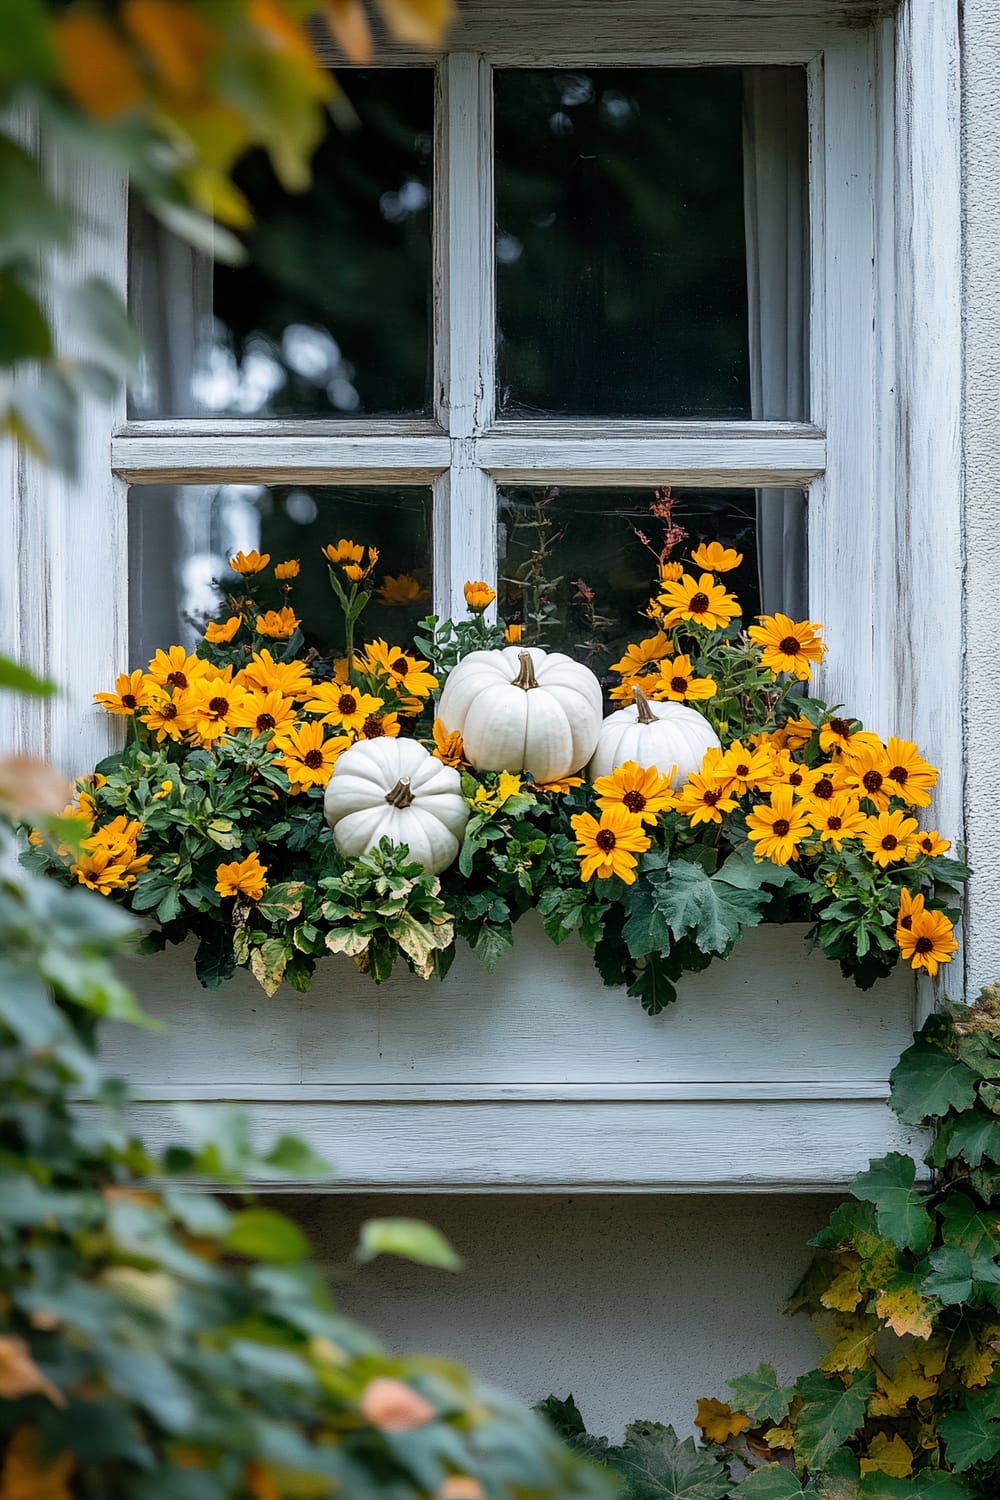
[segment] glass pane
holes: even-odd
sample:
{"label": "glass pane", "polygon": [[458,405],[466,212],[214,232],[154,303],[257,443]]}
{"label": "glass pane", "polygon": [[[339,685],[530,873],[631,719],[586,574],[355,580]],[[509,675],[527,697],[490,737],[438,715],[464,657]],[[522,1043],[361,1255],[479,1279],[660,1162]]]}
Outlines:
{"label": "glass pane", "polygon": [[[760,555],[756,492],[752,490],[617,490],[550,487],[544,488],[510,487],[499,493],[499,613],[507,623],[521,623],[524,642],[564,651],[589,664],[607,686],[615,680],[608,673],[608,666],[620,658],[626,645],[654,631],[643,612],[656,588],[660,558],[669,525],[681,528],[670,556],[697,575],[700,569],[690,561],[692,551],[702,542],[716,541],[740,554],[743,561],[724,575],[725,586],[741,601],[745,625],[761,612]],[[796,585],[804,580],[806,561],[804,545],[799,558],[782,558],[777,572],[793,576]],[[794,496],[804,511],[804,497]]]}
{"label": "glass pane", "polygon": [[[365,637],[399,638],[432,609],[431,491],[422,487],[301,487],[226,484],[211,486],[135,486],[129,491],[130,637],[132,664],[146,662],[159,647],[178,642],[193,648],[202,635],[205,617],[217,609],[221,592],[239,583],[228,567],[228,558],[240,550],[269,552],[272,564],[262,576],[259,600],[268,610],[289,603],[300,620],[307,643],[325,656],[342,652],[341,619],[330,590],[322,547],[343,537],[378,548],[380,558],[371,578],[375,590],[362,618]],[[273,576],[273,564],[296,558],[302,567],[287,596]]]}
{"label": "glass pane", "polygon": [[804,72],[794,69],[610,69],[498,71],[495,77],[498,408],[507,414],[710,419],[801,416],[804,326],[806,117]]}
{"label": "glass pane", "polygon": [[431,238],[433,74],[428,68],[341,72],[337,79],[357,118],[353,129],[332,121],[313,159],[313,187],[299,195],[282,189],[262,152],[249,153],[234,174],[254,210],[256,227],[247,238],[252,262],[236,269],[196,256],[133,205],[130,238],[130,296],[147,346],[146,375],[132,397],[132,416],[192,415],[356,417],[381,414],[429,414],[431,398]]}

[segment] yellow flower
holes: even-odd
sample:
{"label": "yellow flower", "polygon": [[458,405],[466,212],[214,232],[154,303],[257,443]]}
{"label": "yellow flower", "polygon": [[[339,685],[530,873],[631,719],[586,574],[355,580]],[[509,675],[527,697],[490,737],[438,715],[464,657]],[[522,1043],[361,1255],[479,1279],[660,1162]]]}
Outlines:
{"label": "yellow flower", "polygon": [[369,547],[367,560],[363,566],[360,562],[346,562],[341,565],[344,573],[353,583],[359,583],[370,575],[378,561],[379,553],[377,548]]}
{"label": "yellow flower", "polygon": [[795,803],[792,788],[785,786],[776,786],[771,794],[770,804],[754,808],[748,816],[747,821],[749,839],[755,844],[754,857],[758,860],[766,858],[776,865],[785,865],[797,855],[799,841],[812,831],[808,812],[802,805]]}
{"label": "yellow flower", "polygon": [[475,613],[483,613],[496,598],[496,592],[485,581],[467,581],[464,585],[464,596],[468,608]]}
{"label": "yellow flower", "polygon": [[885,756],[887,764],[886,775],[886,788],[892,796],[898,796],[910,806],[927,807],[931,800],[931,791],[938,778],[938,770],[921,758],[915,744],[895,737],[890,737],[886,745]]}
{"label": "yellow flower", "polygon": [[300,562],[296,559],[290,559],[275,565],[274,572],[275,580],[282,581],[298,577],[300,572]]}
{"label": "yellow flower", "polygon": [[141,721],[154,735],[158,743],[168,738],[176,742],[180,740],[186,727],[185,714],[186,695],[182,692],[175,690],[172,696],[163,691],[158,692],[140,717]]}
{"label": "yellow flower", "polygon": [[229,565],[232,571],[244,576],[256,575],[266,567],[270,561],[270,554],[266,553],[261,554],[254,550],[246,554],[241,551],[229,559]]}
{"label": "yellow flower", "polygon": [[883,812],[866,819],[861,834],[862,844],[877,865],[884,868],[893,863],[909,862],[917,851],[914,836],[918,828],[917,819],[907,817],[901,811]]}
{"label": "yellow flower", "polygon": [[721,823],[723,813],[732,811],[737,805],[728,781],[702,769],[702,773],[693,773],[679,792],[677,800],[677,810],[690,819],[693,828],[702,823]]}
{"label": "yellow flower", "polygon": [[183,646],[175,645],[166,650],[158,650],[149,664],[149,675],[155,683],[164,688],[186,689],[193,679],[205,675],[209,664],[195,655],[189,655]]}
{"label": "yellow flower", "polygon": [[752,790],[770,786],[773,773],[773,758],[766,748],[745,747],[737,740],[731,743],[718,763],[718,774],[729,782],[733,793],[743,795]]}
{"label": "yellow flower", "polygon": [[322,716],[321,722],[349,732],[360,733],[367,718],[376,713],[382,706],[382,699],[362,692],[350,685],[334,681],[316,686],[313,690],[313,696],[306,701],[304,708],[306,712]]}
{"label": "yellow flower", "polygon": [[383,737],[399,737],[400,727],[398,715],[394,712],[388,713],[372,713],[366,717],[360,731],[359,737],[365,739],[373,739]]}
{"label": "yellow flower", "polygon": [[97,849],[81,854],[80,859],[71,866],[71,872],[81,884],[105,896],[115,890],[124,888],[128,883],[124,865],[115,860],[110,850],[104,846]]}
{"label": "yellow flower", "polygon": [[[116,886],[121,887],[133,884],[137,875],[146,869],[151,859],[151,854],[139,855],[137,851],[137,840],[142,828],[139,820],[130,820],[124,815],[120,815],[109,823],[95,830],[82,844],[82,850],[101,857],[105,874],[113,868],[117,867]],[[105,854],[109,857],[106,862],[102,860]],[[87,858],[83,855],[81,863]]]}
{"label": "yellow flower", "polygon": [[269,650],[265,648],[252,656],[248,665],[244,667],[235,680],[237,684],[253,690],[264,692],[276,690],[291,699],[304,699],[314,690],[314,684],[305,664],[299,660],[275,661]]}
{"label": "yellow flower", "polygon": [[662,583],[676,582],[683,577],[684,570],[682,564],[675,562],[666,562],[659,565],[659,576]]}
{"label": "yellow flower", "polygon": [[124,716],[133,716],[139,708],[150,704],[156,686],[146,678],[141,670],[137,669],[130,673],[125,673],[117,675],[114,693],[94,693],[94,702],[104,707],[107,712]]}
{"label": "yellow flower", "polygon": [[834,716],[820,727],[819,747],[824,753],[829,754],[847,751],[860,728],[856,720]]}
{"label": "yellow flower", "polygon": [[788,720],[772,735],[772,742],[779,747],[791,750],[801,749],[809,742],[815,732],[812,724],[802,715]]}
{"label": "yellow flower", "polygon": [[662,632],[658,633],[637,643],[630,644],[621,659],[610,667],[611,671],[626,677],[639,675],[648,664],[658,661],[673,654],[674,646]]}
{"label": "yellow flower", "polygon": [[913,970],[924,968],[933,978],[940,964],[950,962],[959,945],[953,936],[954,929],[948,918],[941,912],[914,909],[911,914],[910,926],[906,928],[900,924],[897,928],[896,937],[903,958],[911,963]]}
{"label": "yellow flower", "polygon": [[812,811],[822,812],[835,797],[847,796],[856,803],[857,795],[848,788],[843,768],[840,764],[822,764],[815,769],[819,771],[818,777],[813,781],[803,799]]}
{"label": "yellow flower", "polygon": [[919,854],[929,857],[934,857],[945,854],[951,848],[951,842],[939,836],[938,830],[919,832],[916,837],[917,850]]}
{"label": "yellow flower", "polygon": [[346,563],[360,563],[364,552],[364,546],[343,538],[334,544],[328,544],[322,548],[323,555],[327,558],[328,562],[334,565],[342,565]]}
{"label": "yellow flower", "polygon": [[256,617],[255,626],[257,634],[276,639],[289,639],[300,623],[291,607],[286,606],[281,609],[268,611]]}
{"label": "yellow flower", "polygon": [[475,804],[496,811],[500,810],[510,797],[520,794],[522,790],[522,784],[520,776],[504,771],[499,774],[497,786],[492,789],[481,785],[477,787],[474,799]]}
{"label": "yellow flower", "polygon": [[910,891],[904,887],[900,891],[900,905],[897,917],[897,942],[898,940],[898,929],[911,930],[913,917],[917,914],[925,910],[923,893],[912,895]]}
{"label": "yellow flower", "polygon": [[229,732],[234,712],[241,707],[246,696],[245,690],[222,679],[203,678],[196,681],[185,696],[183,711],[183,725],[203,747],[210,745]]}
{"label": "yellow flower", "polygon": [[567,776],[551,782],[536,785],[535,791],[540,793],[555,794],[565,794],[583,785],[583,778],[578,776]]}
{"label": "yellow flower", "polygon": [[234,615],[221,622],[209,622],[204,633],[204,640],[211,644],[230,643],[242,624],[242,616]]}
{"label": "yellow flower", "polygon": [[860,799],[867,799],[880,810],[887,810],[891,788],[887,783],[886,774],[889,768],[883,749],[879,741],[876,748],[865,744],[856,754],[852,754],[845,764],[844,773],[845,790],[850,791]]}
{"label": "yellow flower", "polygon": [[670,778],[661,775],[656,768],[644,768],[632,761],[626,761],[611,774],[597,779],[593,788],[598,798],[598,806],[603,809],[615,806],[622,806],[642,823],[655,823],[660,813],[675,806],[676,798],[671,788]]}
{"label": "yellow flower", "polygon": [[678,581],[665,583],[658,600],[669,612],[664,621],[665,626],[669,627],[683,620],[700,625],[710,630],[723,628],[740,615],[740,606],[734,595],[728,592],[708,573],[702,573],[697,581],[685,572]]}
{"label": "yellow flower", "polygon": [[787,672],[800,680],[809,679],[812,664],[820,662],[826,649],[820,638],[820,626],[808,621],[796,623],[787,615],[777,612],[774,616],[759,616],[761,624],[748,627],[749,638],[763,648],[761,657],[762,665],[770,670],[774,677]]}
{"label": "yellow flower", "polygon": [[275,735],[288,729],[294,724],[296,715],[293,702],[275,688],[266,693],[245,692],[234,708],[230,718],[232,728],[249,728],[254,739],[266,734],[271,741]]}
{"label": "yellow flower", "polygon": [[714,696],[718,686],[712,677],[696,677],[690,657],[685,654],[671,659],[662,665],[657,676],[650,681],[646,688],[647,695],[657,700],[684,702],[706,699]]}
{"label": "yellow flower", "polygon": [[386,575],[383,584],[375,590],[375,596],[383,605],[405,607],[420,603],[430,598],[430,591],[425,587],[411,574],[401,574],[396,576]]}
{"label": "yellow flower", "polygon": [[519,623],[511,623],[506,626],[504,632],[505,643],[509,645],[521,644],[523,633],[523,626]]}
{"label": "yellow flower", "polygon": [[650,848],[650,840],[643,830],[641,821],[620,805],[602,808],[599,822],[589,812],[573,816],[571,823],[577,842],[577,851],[581,861],[581,879],[588,882],[594,875],[601,879],[617,876],[626,884],[634,884],[637,855]]}
{"label": "yellow flower", "polygon": [[392,687],[418,699],[426,698],[438,685],[438,679],[428,670],[429,662],[409,656],[398,648],[389,645],[380,638],[369,644],[362,663],[364,672],[387,676]]}
{"label": "yellow flower", "polygon": [[781,786],[789,787],[797,797],[808,798],[816,784],[823,779],[826,772],[826,767],[809,768],[801,762],[795,760],[787,750],[779,750],[775,756],[770,778],[772,787]]}
{"label": "yellow flower", "polygon": [[162,800],[168,797],[173,790],[174,782],[169,779],[161,781],[159,790],[153,794],[151,800]]}
{"label": "yellow flower", "polygon": [[217,877],[215,889],[223,898],[243,896],[253,901],[259,901],[266,888],[267,867],[262,864],[258,853],[254,851],[243,860],[219,864],[216,871]]}
{"label": "yellow flower", "polygon": [[276,738],[274,746],[280,753],[280,763],[288,774],[293,794],[315,787],[326,787],[338,756],[352,741],[347,737],[325,739],[323,725],[319,723],[305,723]]}
{"label": "yellow flower", "polygon": [[807,801],[806,808],[811,825],[822,841],[830,843],[838,852],[844,839],[858,837],[865,827],[867,820],[854,799],[844,794],[831,798],[820,806]]}
{"label": "yellow flower", "polygon": [[738,567],[743,562],[743,555],[733,549],[724,547],[717,541],[700,544],[691,554],[693,562],[699,567],[715,573],[728,572]]}
{"label": "yellow flower", "polygon": [[446,765],[462,768],[468,767],[468,763],[464,756],[464,748],[461,735],[458,731],[447,732],[441,720],[436,718],[432,730],[435,748],[431,753]]}

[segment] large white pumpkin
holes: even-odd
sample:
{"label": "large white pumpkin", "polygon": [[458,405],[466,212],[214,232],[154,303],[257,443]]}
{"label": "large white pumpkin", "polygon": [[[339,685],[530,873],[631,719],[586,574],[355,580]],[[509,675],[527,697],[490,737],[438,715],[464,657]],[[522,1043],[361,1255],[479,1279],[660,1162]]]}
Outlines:
{"label": "large white pumpkin", "polygon": [[347,857],[360,857],[387,837],[393,845],[406,845],[414,859],[427,873],[438,874],[456,859],[470,812],[462,792],[459,772],[439,761],[415,740],[384,737],[357,742],[338,758],[324,796],[324,812],[338,850]]}
{"label": "large white pumpkin", "polygon": [[484,771],[528,772],[541,784],[578,772],[593,755],[600,730],[603,709],[600,683],[590,669],[565,655],[534,648],[509,647],[501,650],[472,652],[460,661],[448,677],[437,712],[447,731],[461,733],[466,757],[475,768]]}
{"label": "large white pumpkin", "polygon": [[692,773],[699,771],[706,751],[711,747],[721,748],[721,742],[707,719],[693,708],[674,702],[650,702],[637,686],[633,704],[612,713],[603,721],[596,750],[589,767],[588,775],[590,780],[609,774],[627,761],[633,761],[645,769],[656,768],[663,776],[672,776],[672,787],[679,791]]}

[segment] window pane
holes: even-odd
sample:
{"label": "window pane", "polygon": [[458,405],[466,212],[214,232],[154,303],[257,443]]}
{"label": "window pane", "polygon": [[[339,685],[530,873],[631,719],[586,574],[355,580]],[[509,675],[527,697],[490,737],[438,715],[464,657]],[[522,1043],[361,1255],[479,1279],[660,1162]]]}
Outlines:
{"label": "window pane", "polygon": [[[774,528],[758,529],[756,491],[728,489],[660,491],[552,488],[509,487],[499,491],[499,611],[504,621],[522,624],[524,642],[564,651],[588,663],[608,685],[614,680],[606,674],[609,665],[619,659],[626,644],[654,631],[643,612],[656,586],[661,548],[670,522],[683,529],[671,556],[697,575],[699,569],[689,561],[692,550],[701,542],[716,541],[742,555],[741,564],[724,575],[725,586],[742,602],[744,625],[761,612],[760,547],[770,547]],[[795,586],[803,585],[806,562],[804,547],[797,559],[783,558],[784,570],[768,557],[769,571],[793,573]]]}
{"label": "window pane", "polygon": [[191,415],[355,417],[380,414],[418,415],[430,412],[431,382],[430,318],[433,73],[428,68],[361,71],[344,70],[337,78],[358,120],[354,128],[332,122],[313,159],[313,187],[299,195],[282,189],[262,152],[249,153],[234,174],[254,210],[256,227],[248,237],[252,262],[236,269],[196,256],[133,205],[130,244],[131,299],[148,349],[145,378],[131,398],[134,417]]}
{"label": "window pane", "polygon": [[361,619],[365,637],[397,638],[432,610],[431,491],[422,487],[301,487],[226,484],[213,486],[135,486],[129,491],[130,633],[132,663],[146,662],[158,647],[177,642],[193,647],[201,637],[205,616],[216,611],[222,590],[235,587],[238,581],[228,568],[228,558],[240,550],[268,551],[272,565],[290,558],[299,559],[302,568],[286,600],[269,567],[258,597],[264,608],[278,608],[288,601],[300,619],[307,643],[324,655],[343,653],[342,620],[330,589],[322,547],[343,537],[379,548],[379,560],[372,576],[375,592]]}
{"label": "window pane", "polygon": [[507,413],[703,419],[803,416],[804,336],[806,110],[804,72],[794,69],[629,69],[498,71],[495,77],[496,177],[496,252],[499,410]]}

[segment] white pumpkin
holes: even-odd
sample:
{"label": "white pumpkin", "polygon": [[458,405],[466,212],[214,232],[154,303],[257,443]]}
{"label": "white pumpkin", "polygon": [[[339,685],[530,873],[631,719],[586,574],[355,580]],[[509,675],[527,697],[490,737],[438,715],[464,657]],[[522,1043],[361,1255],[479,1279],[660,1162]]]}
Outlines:
{"label": "white pumpkin", "polygon": [[600,683],[590,669],[565,655],[534,648],[509,647],[501,650],[471,652],[451,671],[441,697],[437,713],[447,731],[461,733],[466,759],[481,771],[528,772],[541,784],[578,772],[592,756],[600,731],[603,707]]}
{"label": "white pumpkin", "polygon": [[671,776],[673,789],[679,790],[693,772],[699,771],[706,751],[711,747],[721,748],[721,742],[707,719],[695,709],[676,702],[650,702],[637,686],[633,704],[612,713],[603,721],[596,750],[589,767],[588,776],[591,781],[608,774],[629,760],[646,769],[655,768],[664,776]]}
{"label": "white pumpkin", "polygon": [[459,771],[440,762],[415,740],[383,737],[358,742],[339,756],[324,795],[324,812],[338,850],[347,857],[361,857],[387,836],[393,845],[406,845],[414,859],[427,873],[438,874],[456,859],[470,811],[462,793]]}

